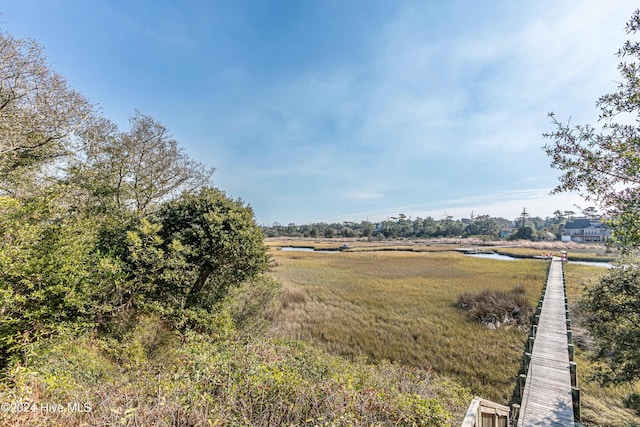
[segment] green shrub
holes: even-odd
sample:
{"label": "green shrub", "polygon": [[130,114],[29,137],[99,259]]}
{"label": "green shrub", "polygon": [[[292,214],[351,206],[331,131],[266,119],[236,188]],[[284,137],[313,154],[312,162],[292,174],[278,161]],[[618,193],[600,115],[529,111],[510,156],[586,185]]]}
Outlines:
{"label": "green shrub", "polygon": [[580,308],[584,314],[583,323],[588,329],[594,341],[594,355],[602,362],[597,377],[603,383],[617,383],[632,382],[640,379],[640,309],[640,259],[636,256],[626,256],[617,260],[613,265],[598,281],[587,287],[580,300]]}
{"label": "green shrub", "polygon": [[638,415],[640,415],[640,393],[631,393],[630,395],[625,398],[623,404],[624,402],[625,407],[633,410]]}
{"label": "green shrub", "polygon": [[92,296],[96,285],[96,270],[97,260],[92,251],[96,236],[92,230],[94,225],[90,220],[70,215],[57,203],[55,194],[27,200],[20,200],[8,197],[0,197],[0,365],[5,364],[10,357],[26,356],[25,349],[32,343],[40,339],[65,330],[82,330],[90,326],[101,306],[96,306]]}

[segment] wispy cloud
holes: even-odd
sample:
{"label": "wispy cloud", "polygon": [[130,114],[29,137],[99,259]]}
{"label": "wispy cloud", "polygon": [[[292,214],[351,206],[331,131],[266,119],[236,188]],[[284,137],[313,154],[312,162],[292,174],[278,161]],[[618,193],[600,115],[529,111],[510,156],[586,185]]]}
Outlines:
{"label": "wispy cloud", "polygon": [[549,195],[549,191],[546,189],[526,189],[522,190],[508,191],[498,193],[468,196],[463,198],[453,199],[446,200],[446,204],[450,206],[469,205],[479,204],[477,203],[490,204],[505,201],[510,201],[514,200],[523,201],[543,198]]}
{"label": "wispy cloud", "polygon": [[[348,13],[362,5],[336,7],[330,2],[314,2],[314,13],[309,13],[308,4],[266,2],[257,7],[254,2],[240,1],[223,5],[197,1],[186,6],[103,5],[97,10],[72,4],[47,8],[56,18],[37,20],[26,0],[7,10],[7,23],[22,15],[25,27],[41,31],[33,36],[54,47],[53,55],[66,55],[72,83],[79,78],[103,106],[107,115],[126,118],[135,107],[161,120],[199,160],[216,167],[215,184],[252,204],[260,222],[303,222],[341,218],[353,220],[403,214],[468,216],[470,211],[512,217],[526,204],[533,214],[546,215],[550,207],[573,208],[575,196],[547,196],[558,179],[542,149],[542,133],[552,129],[546,113],[555,110],[560,120],[592,123],[597,117],[594,100],[615,87],[617,58],[613,55],[627,37],[623,29],[638,1],[620,0],[614,5],[596,0],[574,3],[545,0],[518,4],[504,0],[489,2],[367,2],[367,14]],[[95,25],[77,38],[77,25]]]}

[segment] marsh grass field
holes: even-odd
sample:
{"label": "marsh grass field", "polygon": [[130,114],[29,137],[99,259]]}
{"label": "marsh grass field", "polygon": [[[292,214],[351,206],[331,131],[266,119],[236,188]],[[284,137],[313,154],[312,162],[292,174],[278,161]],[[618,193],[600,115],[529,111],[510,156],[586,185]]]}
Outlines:
{"label": "marsh grass field", "polygon": [[539,297],[544,281],[547,263],[527,259],[516,263],[472,258],[454,252],[349,252],[336,254],[301,252],[285,252],[275,250],[273,254],[277,265],[272,273],[284,286],[283,309],[275,323],[275,333],[287,337],[309,341],[332,353],[354,358],[365,356],[371,362],[387,360],[421,368],[432,369],[436,374],[449,377],[472,389],[474,393],[499,402],[507,402],[511,396],[527,334],[515,327],[491,330],[468,318],[467,314],[456,306],[457,297],[466,292],[480,292],[487,289],[509,292],[517,287],[523,289],[532,305]]}
{"label": "marsh grass field", "polygon": [[[370,252],[371,245],[358,245],[343,253],[280,251],[277,246],[292,244],[272,241],[273,266],[272,275],[283,284],[282,307],[272,327],[275,336],[304,340],[332,354],[374,363],[389,361],[432,371],[438,376],[450,379],[470,389],[473,394],[504,404],[511,399],[522,357],[527,333],[513,327],[491,330],[468,317],[467,313],[455,305],[460,294],[488,290],[523,293],[534,307],[540,296],[548,264],[541,260],[525,259],[514,262],[471,257],[452,251],[457,245],[426,245],[417,250],[407,251],[398,250],[406,245],[389,245],[392,249]],[[589,379],[594,366],[582,352],[578,351],[580,383],[583,390],[583,420],[588,425],[639,425],[640,418],[622,404],[625,396],[639,387],[635,385],[602,388]],[[604,272],[603,268],[568,264],[567,270],[568,292],[573,312],[578,316],[575,302],[587,281],[592,280]],[[309,244],[317,249],[335,249],[340,244],[326,242],[321,245]],[[523,248],[515,253],[526,255],[539,254],[539,248]]]}

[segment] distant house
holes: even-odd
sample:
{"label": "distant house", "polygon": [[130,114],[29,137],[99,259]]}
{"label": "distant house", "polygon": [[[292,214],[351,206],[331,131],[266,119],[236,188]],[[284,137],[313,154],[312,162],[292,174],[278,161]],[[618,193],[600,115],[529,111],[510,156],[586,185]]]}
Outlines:
{"label": "distant house", "polygon": [[576,218],[566,223],[561,239],[565,242],[603,242],[611,237],[611,232],[600,220],[585,218]]}
{"label": "distant house", "polygon": [[545,241],[553,241],[557,239],[556,235],[548,231],[547,231],[542,234],[541,239]]}
{"label": "distant house", "polygon": [[506,228],[502,228],[499,233],[499,237],[500,239],[504,239],[513,233],[516,229],[512,227],[508,227]]}

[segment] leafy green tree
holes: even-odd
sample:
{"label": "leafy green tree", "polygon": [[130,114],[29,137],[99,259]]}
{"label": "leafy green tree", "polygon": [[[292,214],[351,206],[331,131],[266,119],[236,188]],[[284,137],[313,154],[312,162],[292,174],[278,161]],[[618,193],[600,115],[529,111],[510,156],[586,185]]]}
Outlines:
{"label": "leafy green tree", "polygon": [[[564,172],[554,192],[577,191],[589,200],[594,200],[610,220],[614,239],[624,250],[629,251],[640,246],[640,153],[639,145],[640,131],[640,42],[633,42],[628,40],[618,52],[619,57],[629,59],[620,63],[619,68],[622,79],[615,92],[601,96],[596,104],[600,112],[599,121],[604,123],[599,130],[589,125],[573,125],[560,123],[551,112],[556,131],[543,135],[554,142],[545,145],[545,150],[552,160],[551,166]],[[636,10],[627,25],[627,34],[634,34],[640,29],[640,10]]]}
{"label": "leafy green tree", "polygon": [[265,271],[268,266],[268,253],[263,241],[264,236],[255,222],[252,209],[239,200],[229,199],[222,190],[206,187],[196,194],[184,194],[181,198],[164,204],[159,210],[157,216],[161,228],[158,233],[165,245],[179,246],[186,262],[184,278],[194,278],[183,291],[191,304],[198,303],[215,303],[225,296],[229,290]]}
{"label": "leafy green tree", "polygon": [[365,237],[369,237],[373,235],[375,228],[374,224],[368,221],[361,221],[361,222],[358,227],[361,232],[361,235]]}
{"label": "leafy green tree", "polygon": [[447,237],[456,237],[462,235],[464,230],[465,226],[460,220],[454,220],[452,216],[447,215],[444,219],[440,221],[439,225],[439,229],[438,233],[442,236]]}
{"label": "leafy green tree", "polygon": [[[124,226],[108,229],[105,225],[100,231],[97,247],[100,257],[102,285],[96,298],[105,308],[106,322],[111,317],[121,314],[127,315],[154,305],[165,311],[184,306],[185,296],[190,288],[191,274],[184,256],[185,249],[178,241],[166,242],[160,234],[162,224],[143,218],[134,218]],[[106,229],[113,234],[105,238]]]}
{"label": "leafy green tree", "polygon": [[513,233],[508,236],[508,240],[533,240],[536,238],[536,234],[534,230],[531,226],[527,225],[528,226],[523,226],[519,227],[517,231]]}
{"label": "leafy green tree", "polygon": [[520,227],[524,228],[527,224],[527,220],[530,216],[530,214],[526,211],[526,207],[523,207],[523,209],[520,215]]}
{"label": "leafy green tree", "polygon": [[[587,289],[581,303],[586,313],[586,323],[597,344],[596,354],[604,361],[601,372],[602,381],[630,381],[640,378],[640,307],[640,266],[636,250],[640,245],[640,143],[640,42],[627,41],[618,52],[619,57],[630,58],[629,62],[622,62],[619,67],[622,78],[615,92],[600,97],[597,103],[600,113],[600,120],[605,122],[599,131],[588,125],[569,126],[560,123],[554,118],[556,131],[544,136],[555,141],[544,149],[552,159],[552,166],[564,172],[555,191],[576,191],[597,202],[608,218],[613,231],[613,238],[629,256],[619,261],[599,282]],[[640,28],[640,10],[636,10],[627,25],[627,34],[635,34]],[[617,116],[625,119],[618,122],[613,121]]]}
{"label": "leafy green tree", "polygon": [[422,231],[422,235],[426,237],[433,237],[437,235],[438,229],[438,224],[436,220],[429,216],[423,220],[422,227],[421,226]]}
{"label": "leafy green tree", "polygon": [[565,221],[566,219],[564,214],[561,210],[557,210],[555,211],[554,212],[554,222],[555,224],[559,224]]}
{"label": "leafy green tree", "polygon": [[340,235],[345,238],[354,237],[355,234],[352,228],[347,226],[343,226],[340,231]]}
{"label": "leafy green tree", "polygon": [[499,236],[500,229],[496,221],[488,215],[481,215],[474,218],[471,223],[468,224],[465,229],[465,235],[470,236],[486,236],[494,239]]}

